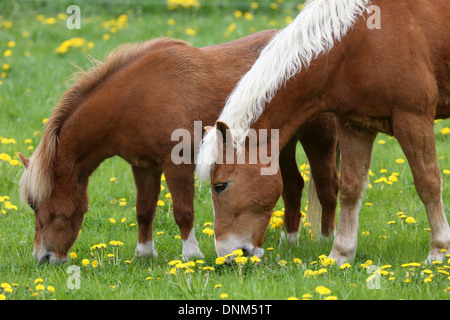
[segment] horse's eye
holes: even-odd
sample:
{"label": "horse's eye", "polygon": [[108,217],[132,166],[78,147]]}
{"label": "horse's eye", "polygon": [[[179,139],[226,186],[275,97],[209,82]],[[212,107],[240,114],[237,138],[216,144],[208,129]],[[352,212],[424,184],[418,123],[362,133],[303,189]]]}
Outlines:
{"label": "horse's eye", "polygon": [[228,182],[224,183],[219,183],[213,184],[213,188],[216,193],[220,193],[226,190],[228,186]]}
{"label": "horse's eye", "polygon": [[37,205],[36,207],[36,203],[32,202],[33,203],[29,203],[30,208],[34,211],[36,211]]}

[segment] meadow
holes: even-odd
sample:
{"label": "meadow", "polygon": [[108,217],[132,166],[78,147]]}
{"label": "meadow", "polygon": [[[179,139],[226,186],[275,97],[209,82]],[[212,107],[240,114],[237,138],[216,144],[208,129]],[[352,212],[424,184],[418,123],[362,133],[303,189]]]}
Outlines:
{"label": "meadow", "polygon": [[[284,300],[288,299],[345,300],[450,299],[450,255],[441,263],[423,264],[429,250],[429,226],[424,208],[416,192],[408,163],[395,139],[382,134],[376,140],[369,180],[360,215],[358,248],[355,261],[340,267],[325,258],[332,248],[332,242],[319,241],[311,235],[306,199],[309,174],[308,162],[299,144],[297,161],[306,182],[302,205],[303,215],[299,245],[280,242],[283,219],[283,203],[281,198],[276,207],[263,246],[265,253],[262,258],[244,257],[228,265],[214,252],[213,213],[208,182],[197,182],[195,204],[195,230],[204,258],[184,262],[180,256],[182,245],[178,228],[173,218],[171,196],[164,180],[154,225],[155,245],[159,256],[155,259],[137,259],[133,257],[137,239],[137,225],[135,213],[136,192],[129,164],[117,157],[106,160],[91,177],[88,190],[90,202],[78,239],[71,249],[68,261],[60,265],[38,264],[31,256],[34,238],[34,212],[19,200],[19,181],[24,169],[17,152],[31,156],[41,139],[46,122],[62,94],[70,85],[69,79],[75,64],[88,69],[91,65],[85,54],[100,60],[120,44],[143,41],[161,36],[182,39],[199,47],[230,41],[260,30],[285,27],[296,15],[302,6],[287,0],[239,1],[226,0],[196,1],[72,1],[0,2],[0,300],[142,299],[163,300]],[[443,181],[443,199],[448,220],[450,201],[450,120],[435,122],[437,150]],[[81,29],[67,28],[67,6],[77,4],[81,10]],[[78,283],[74,280],[70,265],[79,271]]]}

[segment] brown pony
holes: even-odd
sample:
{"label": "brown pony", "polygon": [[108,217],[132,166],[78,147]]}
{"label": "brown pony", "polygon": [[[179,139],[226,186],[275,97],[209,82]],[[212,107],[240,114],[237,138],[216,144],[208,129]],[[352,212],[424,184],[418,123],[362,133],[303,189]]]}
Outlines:
{"label": "brown pony", "polygon": [[[156,256],[152,234],[152,226],[160,190],[161,173],[165,173],[167,185],[172,194],[174,218],[181,231],[184,258],[202,256],[194,231],[194,162],[175,165],[172,158],[172,151],[178,142],[171,139],[173,131],[182,128],[193,134],[195,119],[207,123],[213,123],[218,116],[226,98],[241,76],[250,69],[262,49],[277,31],[264,31],[229,43],[202,48],[195,48],[182,41],[163,38],[149,41],[142,44],[122,46],[108,56],[106,62],[100,62],[88,72],[80,72],[73,87],[65,92],[49,120],[42,140],[31,159],[21,156],[26,168],[21,181],[21,196],[35,212],[35,238],[33,254],[40,263],[48,260],[56,264],[65,260],[68,251],[76,239],[88,206],[87,188],[89,176],[105,159],[117,155],[131,164],[137,192],[137,203],[138,239],[135,256]],[[300,214],[300,200],[303,183],[295,162],[295,145],[297,141],[292,141],[284,151],[283,177],[288,188],[282,191],[286,206],[286,227],[289,233],[298,230]],[[319,130],[323,125],[330,125],[332,134],[328,142],[331,166],[334,162],[334,152],[337,136],[336,126],[324,116],[311,123],[311,131]],[[337,189],[327,190],[321,201],[331,208],[336,207]],[[336,169],[329,172],[317,173],[318,186],[331,178],[337,183]],[[334,229],[334,209],[329,211],[329,223],[327,231]],[[310,158],[311,163],[317,162],[317,166],[329,166],[324,158]],[[309,136],[308,131],[302,131],[304,140],[314,141],[315,135]],[[315,154],[316,145],[312,142],[308,148],[310,153]],[[192,140],[191,149],[195,147]]]}
{"label": "brown pony", "polygon": [[[216,246],[225,254],[239,248],[256,249],[260,243],[261,228],[269,217],[267,213],[279,194],[275,191],[281,180],[279,175],[259,175],[261,165],[244,165],[214,164],[216,146],[221,147],[223,143],[212,138],[219,133],[223,135],[231,128],[238,152],[248,153],[250,148],[241,146],[242,135],[235,138],[234,132],[243,132],[250,127],[254,130],[279,128],[279,144],[281,149],[305,123],[322,112],[333,112],[339,116],[339,141],[342,157],[340,189],[340,218],[330,257],[340,264],[354,259],[357,245],[358,216],[370,166],[373,143],[378,132],[393,135],[398,141],[411,167],[416,189],[425,207],[431,229],[430,250],[427,261],[444,259],[443,249],[450,250],[450,230],[443,207],[441,188],[442,182],[436,154],[433,126],[435,119],[450,117],[450,2],[446,0],[375,0],[371,1],[357,0],[311,0],[291,25],[280,31],[265,48],[252,68],[241,80],[229,98],[216,126],[205,137],[200,150],[201,160],[196,169],[200,178],[211,171],[211,184],[213,188],[217,183],[228,184],[224,192],[212,192],[216,218],[215,226]],[[254,199],[265,200],[260,206],[254,204]],[[240,197],[245,192],[248,198]]]}

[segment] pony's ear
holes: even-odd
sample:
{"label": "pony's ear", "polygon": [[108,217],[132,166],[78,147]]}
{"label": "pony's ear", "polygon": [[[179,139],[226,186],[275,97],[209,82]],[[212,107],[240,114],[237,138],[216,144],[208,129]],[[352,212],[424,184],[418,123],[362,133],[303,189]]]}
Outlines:
{"label": "pony's ear", "polygon": [[21,153],[20,152],[18,153],[25,167],[26,168],[27,168],[30,160]]}
{"label": "pony's ear", "polygon": [[220,137],[220,141],[217,142],[221,143],[225,143],[229,138],[231,142],[231,132],[227,124],[221,121],[217,121],[216,124],[216,128],[218,135],[217,134],[218,140]]}

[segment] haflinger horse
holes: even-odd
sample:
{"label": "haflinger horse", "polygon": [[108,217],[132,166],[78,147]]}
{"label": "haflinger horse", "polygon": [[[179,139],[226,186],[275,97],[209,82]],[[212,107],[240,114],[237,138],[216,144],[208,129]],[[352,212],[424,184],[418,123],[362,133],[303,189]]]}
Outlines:
{"label": "haflinger horse", "polygon": [[[21,179],[21,198],[35,211],[35,237],[33,255],[40,262],[48,261],[57,264],[65,260],[69,249],[75,242],[88,207],[87,185],[90,175],[105,159],[116,155],[130,162],[137,191],[136,210],[138,226],[138,237],[135,256],[157,256],[153,240],[152,229],[160,189],[162,172],[164,172],[167,185],[172,194],[174,218],[179,227],[183,243],[182,254],[185,259],[202,256],[194,232],[194,161],[175,164],[172,158],[172,151],[180,142],[171,136],[176,129],[185,129],[192,135],[194,131],[194,121],[213,124],[220,112],[227,97],[241,76],[249,70],[262,49],[277,31],[267,30],[228,43],[201,48],[195,48],[180,40],[161,38],[138,44],[121,46],[109,55],[104,62],[95,61],[92,70],[76,72],[74,85],[64,93],[48,121],[42,140],[31,158],[21,157],[26,168]],[[304,147],[312,154],[317,154],[316,149],[322,142],[326,143],[330,157],[310,158],[319,167],[329,167],[330,171],[317,173],[317,188],[328,180],[335,181],[336,189],[323,189],[321,202],[334,209],[323,213],[327,232],[334,230],[334,211],[337,201],[337,171],[333,167],[337,137],[337,127],[329,115],[313,120],[306,129],[300,132],[301,138],[310,143]],[[283,192],[287,215],[292,217],[285,222],[290,233],[299,228],[301,193],[304,184],[295,161],[296,140],[292,140],[282,152],[285,187],[290,187],[281,191],[281,183],[273,193]],[[326,125],[331,135],[315,140],[316,132]],[[182,150],[193,155],[195,147],[193,139],[188,143],[192,150]],[[204,133],[200,133],[197,146]]]}
{"label": "haflinger horse", "polygon": [[423,0],[310,0],[292,23],[278,33],[264,49],[255,63],[239,82],[228,99],[214,130],[210,130],[202,142],[196,173],[200,179],[210,178],[212,187],[218,183],[228,185],[224,192],[212,192],[215,212],[216,247],[221,256],[239,248],[253,248],[260,243],[256,235],[261,233],[262,220],[268,220],[268,207],[250,205],[263,196],[266,204],[273,203],[279,194],[274,192],[271,199],[267,190],[280,184],[280,175],[259,175],[261,163],[233,165],[215,163],[223,143],[216,138],[230,130],[236,154],[250,152],[242,143],[248,129],[279,129],[279,144],[281,149],[305,122],[323,112],[332,112],[339,117],[339,143],[341,151],[340,212],[337,230],[330,255],[339,264],[354,260],[357,246],[358,217],[369,170],[374,139],[379,131],[396,138],[408,160],[418,194],[425,207],[430,226],[430,250],[426,261],[443,260],[445,249],[450,251],[450,230],[444,210],[441,191],[442,181],[436,154],[433,128],[434,119],[450,117],[450,2],[446,0],[427,1]]}

